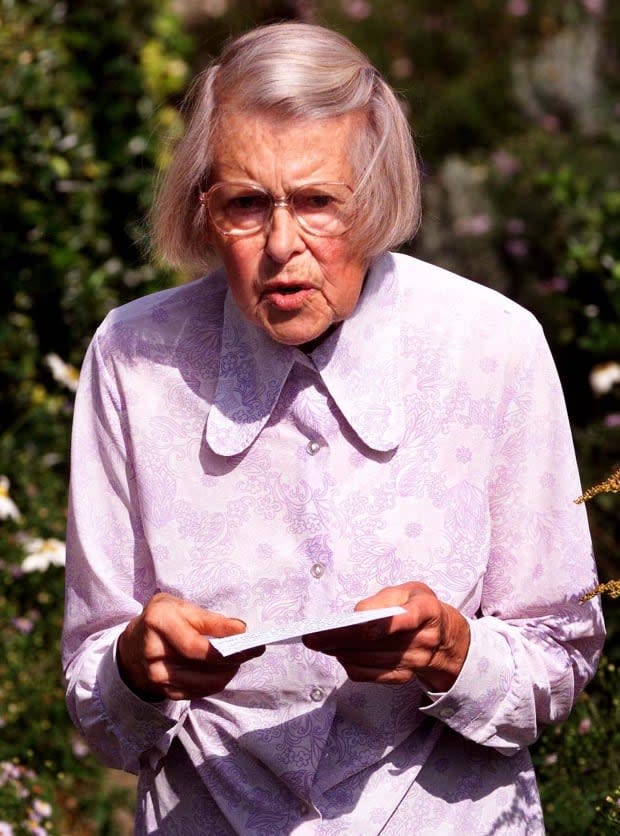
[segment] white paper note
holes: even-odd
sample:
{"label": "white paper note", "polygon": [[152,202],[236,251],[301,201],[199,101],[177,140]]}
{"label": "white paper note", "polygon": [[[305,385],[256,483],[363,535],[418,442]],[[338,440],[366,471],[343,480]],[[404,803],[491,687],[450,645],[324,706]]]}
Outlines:
{"label": "white paper note", "polygon": [[219,651],[221,655],[226,656],[259,646],[300,640],[302,636],[322,631],[360,624],[407,612],[404,608],[397,606],[390,607],[328,616],[290,623],[285,625],[272,625],[261,628],[256,628],[248,632],[220,638],[209,638],[210,643]]}

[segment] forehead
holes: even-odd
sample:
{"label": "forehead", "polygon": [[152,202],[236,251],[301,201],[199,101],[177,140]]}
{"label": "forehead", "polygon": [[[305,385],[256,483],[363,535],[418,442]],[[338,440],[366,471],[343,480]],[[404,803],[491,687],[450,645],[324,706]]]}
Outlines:
{"label": "forehead", "polygon": [[271,189],[288,189],[309,180],[338,181],[353,186],[352,182],[360,136],[365,126],[364,117],[357,113],[322,119],[284,119],[258,113],[247,113],[230,109],[222,115],[215,138],[211,180],[251,179]]}

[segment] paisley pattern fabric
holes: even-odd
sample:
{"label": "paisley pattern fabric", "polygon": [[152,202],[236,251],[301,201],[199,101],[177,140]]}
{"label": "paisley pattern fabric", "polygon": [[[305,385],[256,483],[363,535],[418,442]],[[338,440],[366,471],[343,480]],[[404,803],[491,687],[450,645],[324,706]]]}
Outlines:
{"label": "paisley pattern fabric", "polygon": [[[374,263],[355,312],[311,354],[276,343],[239,315],[221,272],[112,310],[92,341],[81,374],[74,422],[64,652],[70,714],[103,762],[140,774],[136,826],[137,834],[454,834],[543,833],[542,815],[528,749],[544,724],[563,720],[595,668],[604,630],[596,601],[580,606],[579,594],[596,583],[585,511],[571,502],[581,491],[561,389],[541,328],[530,314],[493,291],[406,256],[386,254]],[[122,683],[115,662],[116,637],[158,589],[246,621],[249,628],[352,610],[356,602],[387,585],[422,580],[471,620],[471,647],[461,674],[447,693],[427,693],[418,682],[397,686],[350,682],[336,661],[297,644],[271,646],[262,657],[245,663],[225,691],[206,699],[145,704]]]}

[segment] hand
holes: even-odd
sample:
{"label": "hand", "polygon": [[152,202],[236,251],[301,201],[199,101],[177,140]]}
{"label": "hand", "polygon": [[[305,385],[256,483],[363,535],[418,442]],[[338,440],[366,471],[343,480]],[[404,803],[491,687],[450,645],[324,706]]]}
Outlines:
{"label": "hand", "polygon": [[365,624],[312,634],[302,638],[307,647],[336,657],[353,681],[402,684],[418,676],[429,690],[446,691],[453,685],[463,665],[468,651],[470,636],[468,622],[456,609],[440,601],[430,587],[418,582],[411,582],[387,588],[360,602],[354,607],[358,611],[398,605],[407,609],[405,613]]}
{"label": "hand", "polygon": [[199,698],[221,691],[233,677],[242,663],[264,652],[264,646],[223,658],[210,644],[208,636],[221,637],[245,632],[245,625],[242,621],[203,609],[191,603],[164,593],[158,593],[149,600],[142,613],[131,621],[120,636],[117,648],[117,659],[120,675],[127,685],[139,696],[148,701],[167,699],[177,700]]}

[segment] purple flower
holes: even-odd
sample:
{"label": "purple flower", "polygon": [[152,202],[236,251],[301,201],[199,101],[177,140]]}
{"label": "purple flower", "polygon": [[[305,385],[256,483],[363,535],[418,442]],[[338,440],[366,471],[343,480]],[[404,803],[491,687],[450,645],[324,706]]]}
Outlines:
{"label": "purple flower", "polygon": [[478,237],[486,234],[490,231],[492,224],[490,216],[484,213],[463,218],[457,219],[454,224],[454,230],[456,235],[461,236],[465,236]]}
{"label": "purple flower", "polygon": [[347,16],[355,20],[363,20],[370,16],[372,9],[370,3],[365,0],[343,0],[342,5],[342,9]]}
{"label": "purple flower", "polygon": [[513,239],[509,239],[506,243],[506,251],[514,258],[520,259],[526,257],[529,252],[527,242],[522,239],[515,238]]}
{"label": "purple flower", "polygon": [[24,635],[28,634],[33,630],[34,624],[32,620],[28,618],[24,617],[16,617],[11,620],[12,625],[14,626],[17,631]]}
{"label": "purple flower", "polygon": [[541,293],[549,294],[552,293],[562,293],[566,291],[568,287],[568,281],[566,277],[560,276],[556,276],[538,283],[538,288]]}
{"label": "purple flower", "polygon": [[604,422],[605,426],[609,428],[615,428],[620,427],[620,413],[611,413],[605,416]]}
{"label": "purple flower", "polygon": [[588,717],[584,717],[580,722],[578,728],[578,734],[583,735],[590,731],[591,725],[591,719]]}
{"label": "purple flower", "polygon": [[516,17],[522,17],[528,14],[529,10],[529,4],[528,0],[508,0],[507,7],[507,11],[511,16]]}
{"label": "purple flower", "polygon": [[525,230],[525,225],[524,221],[520,218],[509,218],[506,223],[506,229],[509,234],[514,236],[523,234]]}
{"label": "purple flower", "polygon": [[520,170],[521,164],[519,160],[507,152],[501,149],[499,149],[491,155],[491,163],[499,174],[508,177],[512,176]]}
{"label": "purple flower", "polygon": [[605,10],[605,0],[582,0],[582,4],[585,10],[589,13],[595,15],[601,15]]}
{"label": "purple flower", "polygon": [[556,115],[550,114],[545,114],[542,118],[541,122],[543,129],[549,133],[554,133],[558,131],[560,127],[560,121]]}
{"label": "purple flower", "polygon": [[393,61],[391,67],[391,71],[394,78],[401,80],[411,77],[413,70],[413,63],[409,57],[405,56],[401,56]]}

